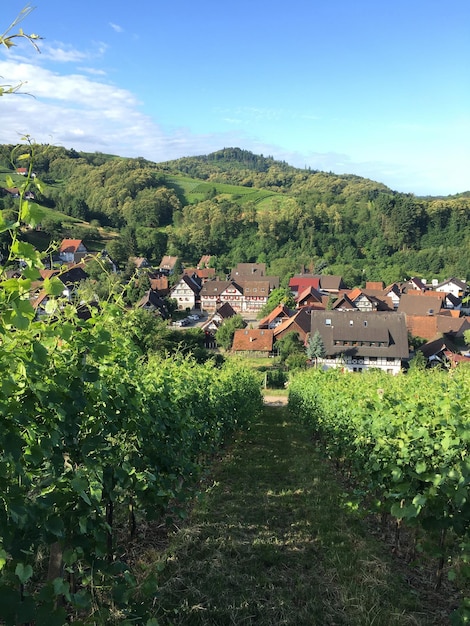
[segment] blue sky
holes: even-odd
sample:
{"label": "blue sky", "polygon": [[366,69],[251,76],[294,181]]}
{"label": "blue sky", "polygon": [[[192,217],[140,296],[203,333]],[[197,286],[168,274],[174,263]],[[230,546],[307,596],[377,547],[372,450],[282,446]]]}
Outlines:
{"label": "blue sky", "polygon": [[[40,55],[29,44],[0,50],[0,84],[25,83],[22,90],[33,95],[6,96],[0,102],[0,143],[16,143],[24,133],[41,143],[51,143],[78,150],[106,152],[130,157],[141,156],[157,162],[236,146],[298,166],[368,177],[399,191],[441,196],[470,190],[470,3],[466,0],[396,0],[392,3],[375,0],[293,0],[289,2],[250,0],[154,2],[122,2],[78,0],[36,0],[33,11],[21,25],[25,32],[41,34]],[[3,30],[26,5],[22,0],[6,0],[2,13]]]}

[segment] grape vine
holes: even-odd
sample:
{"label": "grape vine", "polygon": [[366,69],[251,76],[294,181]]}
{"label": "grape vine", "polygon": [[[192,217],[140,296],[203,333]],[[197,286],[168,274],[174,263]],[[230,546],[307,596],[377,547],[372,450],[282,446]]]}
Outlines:
{"label": "grape vine", "polygon": [[[455,577],[457,568],[461,578],[470,575],[470,502],[468,497],[470,482],[470,426],[468,409],[470,405],[470,370],[462,368],[451,373],[440,371],[417,371],[395,377],[378,372],[370,372],[363,376],[348,375],[337,371],[310,371],[295,378],[289,388],[289,405],[294,414],[313,429],[331,459],[355,480],[374,510],[393,517],[398,527],[402,524],[419,529],[418,550],[430,549],[438,559],[436,586],[440,585],[444,564],[453,563],[448,576]],[[470,617],[463,606],[458,618]]]}

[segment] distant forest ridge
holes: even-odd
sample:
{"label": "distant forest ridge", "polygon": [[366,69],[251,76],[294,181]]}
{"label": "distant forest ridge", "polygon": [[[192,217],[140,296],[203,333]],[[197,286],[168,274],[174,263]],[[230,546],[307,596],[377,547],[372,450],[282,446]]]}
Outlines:
{"label": "distant forest ridge", "polygon": [[[266,262],[270,273],[286,279],[302,267],[341,275],[351,287],[371,280],[389,283],[414,276],[442,279],[452,276],[468,280],[470,273],[467,260],[470,256],[470,192],[444,197],[422,197],[393,191],[384,184],[354,175],[343,175],[293,167],[284,162],[236,148],[225,148],[210,154],[157,163],[141,158],[127,158],[99,153],[84,153],[48,145],[36,145],[34,149],[34,172],[47,185],[44,194],[37,194],[36,201],[48,211],[43,224],[44,232],[57,237],[61,228],[71,235],[81,227],[66,221],[72,219],[113,230],[117,234],[106,247],[121,264],[130,256],[144,256],[157,263],[164,254],[178,255],[186,264],[195,263],[204,254],[211,254],[221,275],[240,262]],[[0,186],[5,186],[5,175],[17,176],[10,157],[13,146],[3,145],[0,149]],[[1,199],[3,209],[12,209],[12,199],[7,194]]]}

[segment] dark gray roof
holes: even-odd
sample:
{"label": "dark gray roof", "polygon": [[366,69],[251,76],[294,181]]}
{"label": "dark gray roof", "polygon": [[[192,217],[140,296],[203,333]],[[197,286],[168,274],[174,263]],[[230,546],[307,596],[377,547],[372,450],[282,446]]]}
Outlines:
{"label": "dark gray roof", "polygon": [[453,283],[457,286],[464,292],[467,288],[467,283],[463,281],[454,277],[452,277],[436,285],[435,289],[445,286],[451,283]]}
{"label": "dark gray roof", "polygon": [[311,336],[318,330],[322,338],[327,356],[335,357],[340,355],[400,358],[405,358],[409,357],[408,339],[405,315],[393,312],[325,311],[319,311],[313,310],[310,315],[311,321]]}
{"label": "dark gray roof", "polygon": [[236,313],[236,312],[230,304],[230,303],[226,302],[220,306],[216,311],[219,316],[223,319],[227,319],[237,314]]}

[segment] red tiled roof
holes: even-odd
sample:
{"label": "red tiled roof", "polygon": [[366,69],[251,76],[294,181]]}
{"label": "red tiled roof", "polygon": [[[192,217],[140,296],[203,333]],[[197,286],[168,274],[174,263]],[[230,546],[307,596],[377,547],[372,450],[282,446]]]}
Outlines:
{"label": "red tiled roof", "polygon": [[259,321],[259,326],[266,326],[270,324],[274,319],[279,318],[286,318],[290,317],[291,313],[289,309],[287,308],[285,304],[281,303],[273,311]]}
{"label": "red tiled roof", "polygon": [[232,348],[233,351],[259,351],[268,352],[272,351],[273,345],[273,331],[268,329],[239,329],[235,331]]}
{"label": "red tiled roof", "polygon": [[82,240],[76,239],[64,239],[61,244],[60,247],[60,252],[70,252],[75,253],[78,249],[81,244],[82,244]]}
{"label": "red tiled roof", "polygon": [[293,290],[300,292],[310,287],[312,287],[319,290],[320,286],[320,277],[315,277],[293,276],[289,281],[289,287]]}

